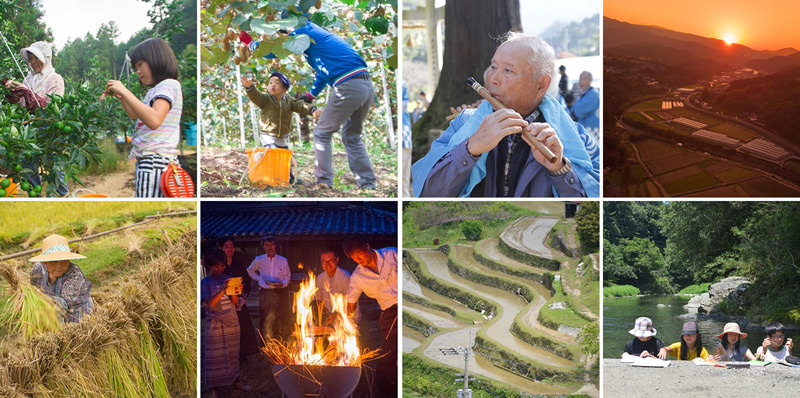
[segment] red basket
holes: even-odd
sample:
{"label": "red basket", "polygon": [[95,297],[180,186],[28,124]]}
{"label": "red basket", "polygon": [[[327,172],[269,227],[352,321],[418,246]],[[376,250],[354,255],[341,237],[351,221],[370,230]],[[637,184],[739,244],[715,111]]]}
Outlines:
{"label": "red basket", "polygon": [[175,198],[190,198],[194,197],[194,184],[190,175],[176,163],[170,162],[169,166],[163,173],[161,177],[161,188],[166,197]]}

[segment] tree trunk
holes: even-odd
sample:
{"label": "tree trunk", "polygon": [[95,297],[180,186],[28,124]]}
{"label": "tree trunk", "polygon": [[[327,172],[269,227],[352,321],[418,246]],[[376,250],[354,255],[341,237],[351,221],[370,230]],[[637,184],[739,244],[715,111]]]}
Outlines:
{"label": "tree trunk", "polygon": [[[484,70],[490,65],[492,56],[500,43],[496,40],[509,31],[522,31],[519,9],[519,0],[460,0],[447,2],[445,9],[445,42],[443,66],[434,96],[428,109],[419,121],[412,126],[414,140],[413,155],[414,162],[429,151],[430,144],[427,139],[429,129],[444,129],[449,125],[445,119],[450,113],[450,107],[474,102],[481,97],[465,84],[468,77],[473,77],[482,83]],[[435,54],[428,54],[430,60]]]}

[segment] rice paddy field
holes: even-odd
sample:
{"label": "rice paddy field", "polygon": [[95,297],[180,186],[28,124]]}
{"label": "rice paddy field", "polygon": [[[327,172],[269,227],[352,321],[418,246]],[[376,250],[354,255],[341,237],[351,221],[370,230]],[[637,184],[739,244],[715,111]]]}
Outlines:
{"label": "rice paddy field", "polygon": [[[0,231],[0,267],[0,397],[196,397],[196,263],[196,235],[197,231],[196,202],[73,202],[2,203],[0,209],[8,216]],[[53,233],[85,240],[70,244],[70,250],[85,255],[87,259],[73,260],[92,283],[93,312],[76,323],[63,323],[53,301],[29,283],[30,257],[37,255],[43,238]],[[33,248],[36,252],[7,260],[9,255]],[[101,236],[86,238],[108,232]]]}
{"label": "rice paddy field", "polygon": [[[689,196],[712,197],[743,196],[747,197],[796,196],[799,192],[778,182],[771,177],[762,175],[753,169],[722,161],[713,157],[652,139],[636,139],[635,144],[639,151],[641,158],[667,192],[667,196]],[[652,183],[643,175],[643,180],[630,186],[629,192],[638,196],[658,196],[658,190],[648,186]]]}

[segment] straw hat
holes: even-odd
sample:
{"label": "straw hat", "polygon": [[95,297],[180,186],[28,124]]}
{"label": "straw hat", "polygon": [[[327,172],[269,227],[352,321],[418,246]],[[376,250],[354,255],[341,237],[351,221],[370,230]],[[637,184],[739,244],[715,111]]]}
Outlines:
{"label": "straw hat", "polygon": [[720,339],[722,339],[725,334],[730,333],[735,333],[739,334],[741,339],[747,338],[748,334],[747,333],[743,333],[740,331],[740,327],[738,323],[732,322],[725,324],[724,328],[722,333],[716,336]]}
{"label": "straw hat", "polygon": [[636,319],[635,323],[635,327],[628,332],[637,337],[646,337],[655,336],[657,332],[655,328],[652,327],[652,322],[650,318],[645,317],[641,317]]}
{"label": "straw hat", "polygon": [[67,238],[56,234],[52,234],[44,239],[42,245],[42,251],[40,255],[30,258],[29,261],[34,262],[60,261],[63,260],[82,259],[87,257],[70,251]]}

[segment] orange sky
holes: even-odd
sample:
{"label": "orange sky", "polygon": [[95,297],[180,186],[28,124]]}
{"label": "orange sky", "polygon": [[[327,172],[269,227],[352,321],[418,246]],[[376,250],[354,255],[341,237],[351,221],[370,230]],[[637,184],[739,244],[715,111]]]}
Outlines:
{"label": "orange sky", "polygon": [[727,34],[734,36],[736,42],[758,50],[776,50],[781,48],[790,47],[800,50],[800,1],[795,0],[613,0],[604,0],[604,16],[631,23],[647,25],[657,25],[673,30],[721,39]]}

